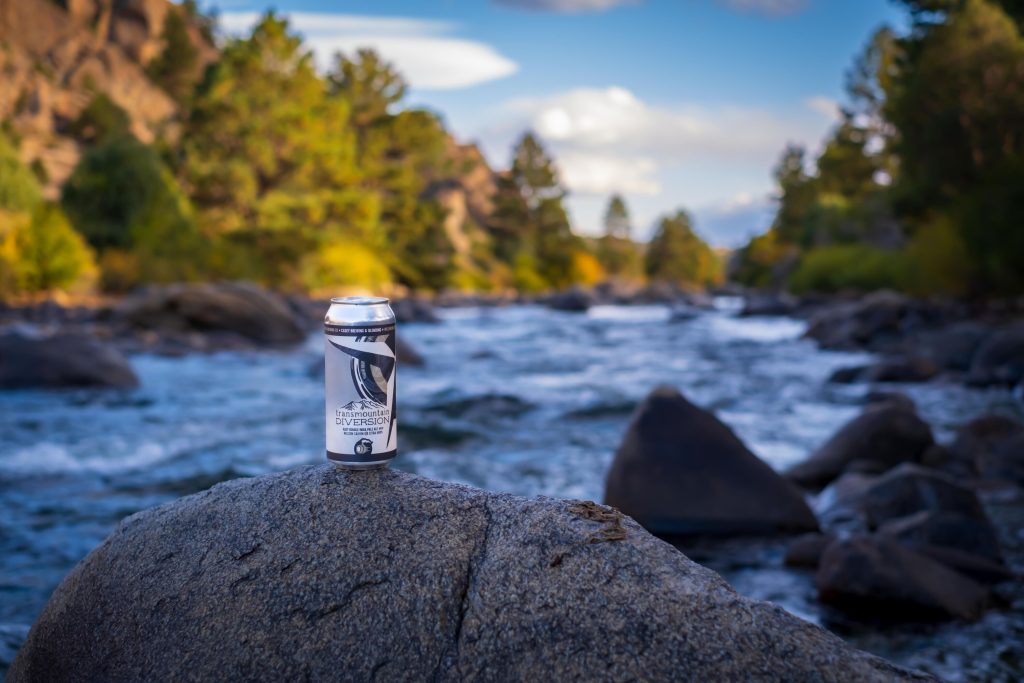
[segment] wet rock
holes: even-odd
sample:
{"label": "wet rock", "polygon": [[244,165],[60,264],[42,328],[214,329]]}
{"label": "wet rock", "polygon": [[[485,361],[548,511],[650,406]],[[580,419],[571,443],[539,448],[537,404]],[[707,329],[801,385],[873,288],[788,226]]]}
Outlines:
{"label": "wet rock", "polygon": [[846,302],[820,309],[811,319],[805,336],[816,340],[823,348],[838,349],[858,349],[867,347],[883,338],[897,338],[902,332],[902,321],[909,304],[909,299],[896,293],[883,291],[872,294],[856,302]]}
{"label": "wet rock", "polygon": [[916,411],[916,405],[910,397],[904,393],[895,391],[882,391],[874,390],[867,393],[864,398],[865,405],[876,405],[886,403],[912,411]]}
{"label": "wet rock", "polygon": [[1017,468],[1021,465],[1015,465],[1014,446],[1003,451],[1003,446],[1024,434],[1024,425],[1014,419],[999,415],[990,415],[977,418],[963,425],[957,432],[950,449],[953,459],[965,473],[989,479],[1006,479],[1020,483],[1024,483],[1018,476]]}
{"label": "wet rock", "polygon": [[837,477],[852,462],[857,460],[874,463],[881,469],[888,469],[901,463],[919,461],[923,454],[934,442],[930,427],[914,412],[900,405],[888,402],[868,406],[861,415],[845,425],[808,459],[787,471],[786,476],[791,480],[808,488],[821,488]]}
{"label": "wet rock", "polygon": [[980,476],[985,479],[1010,482],[1018,486],[1024,486],[1024,433],[1019,433],[1003,442],[991,451],[981,455],[976,462]]}
{"label": "wet rock", "polygon": [[596,299],[592,293],[580,287],[574,287],[567,290],[553,294],[545,299],[545,304],[550,308],[557,310],[575,312],[583,312],[589,309],[591,306],[596,304]]}
{"label": "wet rock", "polygon": [[836,538],[834,534],[810,533],[796,537],[787,543],[784,559],[784,563],[788,566],[797,567],[817,567],[825,550]]}
{"label": "wet rock", "polygon": [[973,386],[1014,386],[1024,381],[1024,328],[1018,327],[994,333],[980,346],[972,361],[967,379],[968,383]]}
{"label": "wet rock", "polygon": [[225,282],[204,284],[182,284],[148,288],[126,299],[113,313],[115,319],[137,330],[151,331],[159,335],[205,334],[215,340],[217,334],[229,335],[229,339],[241,338],[254,345],[267,346],[281,346],[299,343],[306,338],[306,332],[286,301],[278,295],[248,283]]}
{"label": "wet rock", "polygon": [[772,533],[817,530],[817,522],[799,491],[753,454],[731,430],[711,413],[691,404],[675,388],[663,386],[655,389],[637,408],[607,476],[605,501],[634,518],[650,531],[665,535],[729,535],[747,533]]}
{"label": "wet rock", "polygon": [[472,421],[484,421],[499,418],[513,418],[535,409],[534,405],[514,395],[496,394],[486,394],[477,396],[462,397],[435,401],[424,411],[430,413],[438,413],[450,418]]}
{"label": "wet rock", "polygon": [[970,367],[977,350],[991,332],[989,328],[981,324],[973,322],[962,322],[924,334],[915,344],[923,355],[941,368],[965,373]]}
{"label": "wet rock", "polygon": [[397,299],[390,303],[392,309],[399,323],[439,323],[440,319],[431,304],[423,299],[416,298]]}
{"label": "wet rock", "polygon": [[876,529],[886,522],[924,511],[955,514],[988,527],[994,538],[994,532],[982,505],[973,491],[940,472],[912,464],[904,464],[877,478],[861,491],[842,500],[839,504],[853,507],[862,513],[868,529]]}
{"label": "wet rock", "polygon": [[996,532],[986,516],[971,516],[942,510],[926,509],[909,515],[889,520],[879,525],[879,533],[895,539],[904,545],[918,549],[928,546],[951,549],[982,558],[1001,565],[1003,561]]}
{"label": "wet rock", "polygon": [[125,357],[114,348],[98,340],[79,334],[60,333],[50,336],[30,334],[23,329],[0,332],[0,389],[39,388],[49,389],[81,387],[135,388],[139,383],[138,379]]}
{"label": "wet rock", "polygon": [[408,366],[421,367],[425,365],[425,359],[412,344],[407,341],[400,335],[396,335],[396,358],[398,363]]}
{"label": "wet rock", "polygon": [[698,565],[612,509],[588,502],[522,498],[428,480],[391,470],[351,473],[323,464],[269,476],[230,481],[202,493],[130,517],[64,579],[40,615],[11,669],[9,680],[173,680],[186,673],[195,680],[332,680],[336,678],[434,680],[933,680],[848,647],[841,639],[776,607],[740,597],[718,575]]}
{"label": "wet rock", "polygon": [[939,373],[939,369],[929,360],[917,357],[909,358],[889,358],[870,365],[841,368],[835,371],[829,379],[832,383],[855,383],[859,382],[880,383],[913,383],[929,381]]}
{"label": "wet rock", "polygon": [[981,585],[926,556],[909,549],[889,538],[859,536],[835,541],[823,553],[816,577],[819,599],[859,615],[901,620],[921,618],[949,618],[974,619],[981,615],[987,601],[987,592]]}
{"label": "wet rock", "polygon": [[776,294],[755,294],[746,297],[742,308],[739,314],[741,317],[752,316],[788,316],[795,315],[799,307],[799,300],[792,296],[784,293]]}

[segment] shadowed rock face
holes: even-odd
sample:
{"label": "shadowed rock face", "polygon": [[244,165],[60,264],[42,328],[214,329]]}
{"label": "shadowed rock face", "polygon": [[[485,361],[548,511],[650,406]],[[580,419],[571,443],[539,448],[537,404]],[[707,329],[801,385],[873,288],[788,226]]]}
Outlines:
{"label": "shadowed rock face", "polygon": [[771,533],[818,530],[817,521],[798,490],[755,456],[731,430],[711,413],[691,404],[673,387],[659,387],[654,390],[637,409],[608,474],[605,501],[633,517],[651,532],[664,535]]}
{"label": "shadowed rock face", "polygon": [[221,484],[210,490],[131,517],[66,577],[39,618],[12,668],[9,680],[336,680],[804,680],[927,680],[847,646],[840,639],[771,605],[748,600],[733,592],[718,575],[697,565],[613,510],[592,503],[504,496],[391,471],[348,473],[326,465]]}

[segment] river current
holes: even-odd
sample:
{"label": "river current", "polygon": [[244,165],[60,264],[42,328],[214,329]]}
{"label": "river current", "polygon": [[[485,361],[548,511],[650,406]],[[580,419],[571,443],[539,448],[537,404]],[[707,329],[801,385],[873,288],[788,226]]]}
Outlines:
{"label": "river current", "polygon": [[[838,367],[867,361],[867,354],[824,352],[801,336],[806,324],[793,318],[737,318],[738,301],[722,298],[716,309],[678,320],[666,306],[595,307],[586,313],[557,312],[533,306],[441,310],[441,324],[403,324],[399,332],[427,358],[425,368],[400,367],[398,387],[400,455],[394,467],[434,478],[519,494],[602,500],[605,474],[636,402],[661,382],[676,385],[694,402],[715,411],[762,459],[779,470],[802,459],[861,409],[866,385],[829,385],[825,379]],[[171,358],[143,355],[131,358],[142,387],[132,391],[4,392],[0,399],[0,675],[6,669],[36,615],[66,572],[129,514],[201,490],[223,480],[278,471],[323,460],[322,359],[322,338],[314,334],[303,347],[287,352],[236,352]],[[741,593],[776,602],[801,617],[835,629],[858,646],[953,680],[1012,680],[1024,672],[1024,602],[1019,594],[974,624],[855,626],[838,622],[813,599],[813,574],[782,568],[782,545],[775,542],[739,541],[723,548],[695,549],[692,556],[720,571]],[[1020,401],[1005,391],[968,389],[953,382],[895,387],[911,396],[943,442],[957,425],[986,412],[1024,415]],[[1023,545],[1019,512],[1018,518],[1011,544]]]}

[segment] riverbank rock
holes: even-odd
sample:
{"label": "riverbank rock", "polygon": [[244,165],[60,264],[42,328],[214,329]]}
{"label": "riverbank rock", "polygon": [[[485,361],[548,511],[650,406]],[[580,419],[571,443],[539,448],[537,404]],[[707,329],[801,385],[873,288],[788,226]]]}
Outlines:
{"label": "riverbank rock", "polygon": [[987,591],[977,583],[953,570],[888,538],[859,536],[839,540],[829,545],[822,556],[815,580],[821,600],[850,612],[875,618],[886,617],[900,621],[916,618],[949,618],[974,619],[980,616],[987,602]]}
{"label": "riverbank rock", "polygon": [[761,293],[747,296],[744,300],[743,306],[738,315],[742,317],[757,316],[791,316],[797,313],[800,303],[798,299],[786,293]]}
{"label": "riverbank rock", "polygon": [[588,502],[522,498],[438,482],[390,470],[351,473],[324,464],[253,479],[241,479],[130,517],[66,577],[34,624],[7,680],[173,680],[186,675],[195,680],[433,680],[934,680],[850,648],[837,637],[776,607],[740,597],[716,574],[695,564],[612,509]]}
{"label": "riverbank rock", "polygon": [[390,305],[398,323],[439,323],[440,319],[432,306],[428,301],[417,298],[407,298],[391,301]]}
{"label": "riverbank rock", "polygon": [[11,330],[0,334],[0,389],[37,388],[49,389],[83,387],[133,388],[138,386],[139,380],[128,361],[119,351],[95,339],[79,334],[60,333],[50,336],[37,335],[25,330]]}
{"label": "riverbank rock", "polygon": [[830,376],[829,381],[836,383],[912,383],[925,382],[934,378],[939,372],[939,368],[928,359],[917,357],[908,358],[890,358],[882,360],[870,365],[841,368],[837,370]]}
{"label": "riverbank rock", "polygon": [[597,303],[595,295],[591,292],[580,287],[573,287],[564,291],[553,294],[547,297],[543,302],[550,308],[556,310],[574,312],[584,312]]}
{"label": "riverbank rock", "polygon": [[[299,343],[306,338],[306,331],[288,303],[283,297],[248,283],[225,282],[204,284],[183,284],[148,288],[129,297],[113,312],[114,319],[136,330],[153,333],[159,338],[204,335],[215,341],[218,335],[224,336],[227,345],[234,346],[239,339],[258,346],[285,346]],[[216,350],[220,344],[205,344],[203,350]]]}
{"label": "riverbank rock", "polygon": [[882,472],[904,462],[917,462],[934,442],[931,428],[912,410],[895,402],[884,402],[870,405],[858,416],[844,426],[805,461],[786,471],[786,477],[802,486],[814,489],[822,488],[856,463],[858,471]]}
{"label": "riverbank rock", "polygon": [[1024,425],[1012,418],[1000,415],[987,415],[975,419],[963,425],[958,429],[953,442],[949,448],[953,462],[959,465],[960,471],[971,476],[976,476],[1002,478],[992,469],[1001,469],[997,462],[1004,458],[994,455],[1002,450],[1004,443],[1024,434]]}
{"label": "riverbank rock", "polygon": [[817,521],[798,490],[752,453],[734,433],[711,413],[690,403],[673,387],[663,386],[655,389],[637,408],[607,476],[605,502],[628,514],[653,533],[669,536],[796,532],[817,530]]}
{"label": "riverbank rock", "polygon": [[968,384],[975,386],[1015,386],[1024,380],[1024,328],[1017,327],[994,333],[982,344],[973,358],[967,379]]}
{"label": "riverbank rock", "polygon": [[891,291],[880,291],[868,295],[856,301],[827,304],[818,307],[810,320],[805,336],[816,340],[823,348],[847,350],[869,349],[879,351],[899,349],[902,343],[908,336],[937,328],[948,322],[950,317],[956,314],[949,306],[913,299]]}

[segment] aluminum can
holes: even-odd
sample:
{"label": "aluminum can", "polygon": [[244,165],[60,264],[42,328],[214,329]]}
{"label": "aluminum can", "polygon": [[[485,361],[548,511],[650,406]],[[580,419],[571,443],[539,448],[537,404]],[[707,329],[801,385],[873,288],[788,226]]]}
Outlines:
{"label": "aluminum can", "polygon": [[396,363],[395,316],[386,297],[340,297],[333,299],[324,320],[325,352],[326,447],[327,458],[339,466],[350,469],[368,469],[386,466],[397,454]]}

